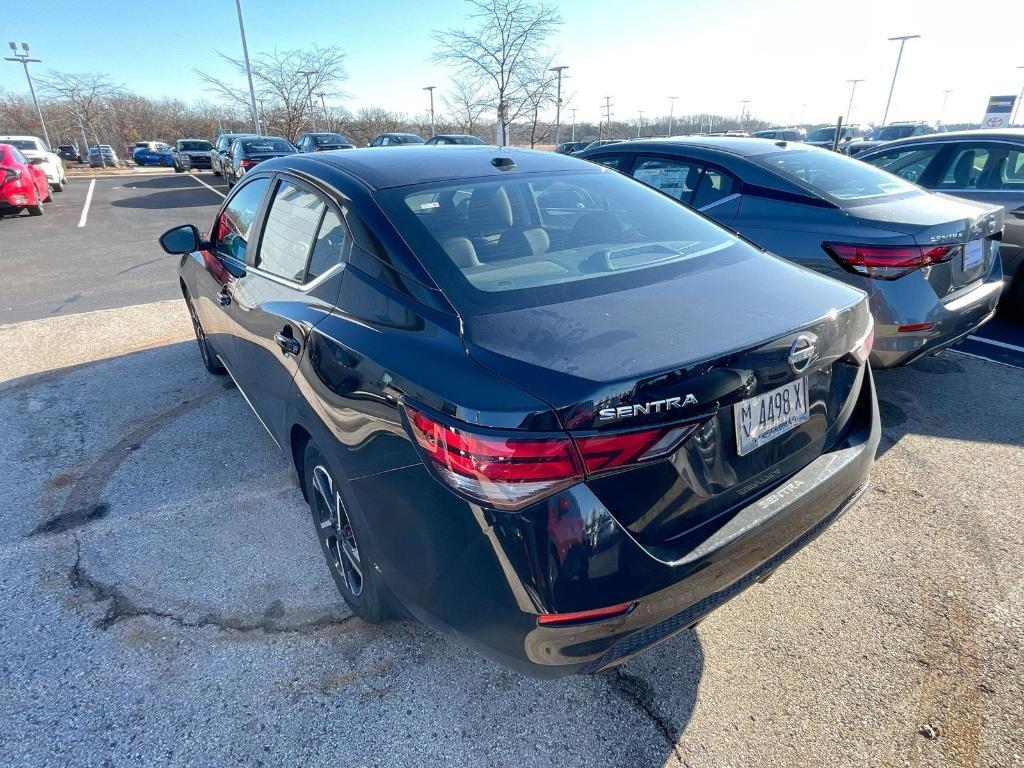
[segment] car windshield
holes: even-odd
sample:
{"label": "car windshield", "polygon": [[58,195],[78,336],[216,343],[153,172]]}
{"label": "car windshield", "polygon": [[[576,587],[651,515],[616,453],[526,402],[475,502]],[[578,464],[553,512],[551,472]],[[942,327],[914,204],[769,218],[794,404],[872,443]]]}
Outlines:
{"label": "car windshield", "polygon": [[247,153],[288,152],[294,151],[291,145],[283,139],[272,139],[260,138],[244,140],[240,141],[243,151]]}
{"label": "car windshield", "polygon": [[312,142],[317,145],[326,145],[347,144],[351,143],[345,137],[338,134],[329,133],[331,134],[316,134],[311,136]]}
{"label": "car windshield", "polygon": [[454,144],[465,145],[481,145],[485,143],[484,141],[474,136],[462,135],[452,136],[446,137],[447,141]]}
{"label": "car windshield", "polygon": [[832,152],[817,150],[796,150],[753,156],[752,159],[840,206],[874,202],[878,199],[911,193],[926,194],[922,189],[889,173],[855,159]]}
{"label": "car windshield", "polygon": [[611,171],[585,171],[437,184],[433,183],[381,191],[376,194],[396,225],[408,236],[411,246],[462,313],[476,315],[552,303],[630,288],[678,276],[689,270],[707,269],[741,255],[745,259],[750,249],[725,230],[660,193]]}
{"label": "car windshield", "polygon": [[913,133],[916,126],[912,125],[903,125],[897,126],[892,125],[876,128],[872,134],[872,140],[887,141],[910,137]]}
{"label": "car windshield", "polygon": [[38,142],[36,140],[28,139],[6,139],[2,142],[10,144],[21,150],[37,151],[41,149]]}
{"label": "car windshield", "polygon": [[209,151],[213,149],[213,146],[211,142],[203,140],[190,140],[186,141],[177,141],[177,149],[184,152],[193,151]]}

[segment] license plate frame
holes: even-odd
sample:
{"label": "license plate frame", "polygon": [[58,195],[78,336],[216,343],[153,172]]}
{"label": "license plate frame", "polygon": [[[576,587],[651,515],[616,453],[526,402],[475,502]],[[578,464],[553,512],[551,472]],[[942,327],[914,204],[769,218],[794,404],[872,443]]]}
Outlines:
{"label": "license plate frame", "polygon": [[[746,455],[792,430],[810,418],[809,405],[807,399],[807,377],[804,376],[768,391],[743,400],[733,405],[737,454],[742,457]],[[754,423],[761,421],[761,416],[769,413],[773,417],[763,425]],[[786,411],[786,405],[794,409],[792,413]]]}

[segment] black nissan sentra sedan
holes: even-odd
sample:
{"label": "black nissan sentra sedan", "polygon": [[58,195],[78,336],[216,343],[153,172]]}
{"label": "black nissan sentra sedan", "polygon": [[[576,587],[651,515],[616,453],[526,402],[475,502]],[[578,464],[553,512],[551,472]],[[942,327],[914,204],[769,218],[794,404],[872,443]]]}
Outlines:
{"label": "black nissan sentra sedan", "polygon": [[542,678],[615,666],[688,625],[769,574],[841,515],[864,490],[880,434],[869,356],[874,332],[864,293],[758,250],[666,196],[615,172],[562,155],[484,147],[410,147],[382,153],[370,149],[297,155],[265,161],[241,178],[204,237],[191,225],[168,231],[160,243],[180,257],[180,283],[205,365],[212,373],[229,373],[271,436],[295,465],[331,573],[353,613],[370,622],[409,614],[512,668]]}

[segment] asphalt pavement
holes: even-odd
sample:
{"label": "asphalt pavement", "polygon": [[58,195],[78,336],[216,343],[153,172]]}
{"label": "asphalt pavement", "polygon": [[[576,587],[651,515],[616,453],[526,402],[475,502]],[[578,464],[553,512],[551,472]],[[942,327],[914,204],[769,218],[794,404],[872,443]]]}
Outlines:
{"label": "asphalt pavement", "polygon": [[[172,260],[161,256],[153,238],[177,222],[206,226],[220,198],[187,176],[97,181],[85,227],[78,227],[86,190],[78,179],[43,218],[0,221],[0,261],[5,273],[0,369],[0,596],[0,766],[25,766],[635,766],[748,767],[807,766],[1024,766],[1024,370],[956,352],[876,375],[885,431],[870,489],[850,512],[770,578],[683,633],[610,674],[542,683],[508,672],[417,623],[367,626],[351,616],[334,590],[291,470],[233,385],[203,370],[179,296]],[[38,265],[39,255],[55,254],[77,266]],[[52,295],[19,272],[20,268],[51,283]]]}

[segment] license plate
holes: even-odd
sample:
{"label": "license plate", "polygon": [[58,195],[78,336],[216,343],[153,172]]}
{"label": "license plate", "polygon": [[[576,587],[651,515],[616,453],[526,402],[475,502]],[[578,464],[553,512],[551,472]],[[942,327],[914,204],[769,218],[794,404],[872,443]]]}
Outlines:
{"label": "license plate", "polygon": [[964,251],[963,262],[963,270],[967,271],[981,264],[984,259],[983,239],[969,240]]}
{"label": "license plate", "polygon": [[800,424],[808,420],[807,389],[806,377],[787,383],[787,384],[743,401],[734,405],[734,414],[738,454],[742,456],[788,432]]}

